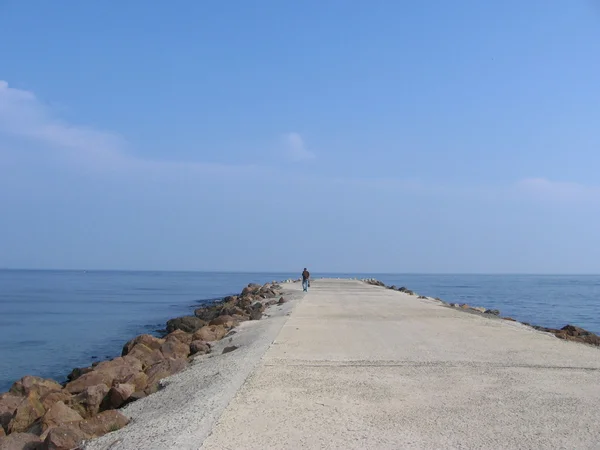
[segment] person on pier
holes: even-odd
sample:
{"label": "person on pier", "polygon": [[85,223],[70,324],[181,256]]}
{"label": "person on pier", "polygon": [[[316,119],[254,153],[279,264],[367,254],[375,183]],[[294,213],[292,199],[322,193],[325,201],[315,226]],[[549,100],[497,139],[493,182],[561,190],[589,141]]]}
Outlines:
{"label": "person on pier", "polygon": [[302,273],[302,284],[303,290],[304,292],[308,292],[309,282],[310,274],[307,270],[305,267]]}

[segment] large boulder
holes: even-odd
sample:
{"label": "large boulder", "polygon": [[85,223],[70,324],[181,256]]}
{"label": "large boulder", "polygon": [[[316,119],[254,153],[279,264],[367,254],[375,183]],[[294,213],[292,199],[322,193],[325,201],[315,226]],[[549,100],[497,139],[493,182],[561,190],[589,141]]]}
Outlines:
{"label": "large boulder", "polygon": [[27,431],[34,422],[44,415],[46,411],[39,398],[35,392],[30,392],[27,396],[23,398],[21,402],[17,407],[8,425],[7,434]]}
{"label": "large boulder", "polygon": [[41,439],[45,439],[47,432],[50,428],[53,428],[65,423],[80,421],[84,419],[81,415],[61,401],[60,401],[51,406],[38,423],[34,434],[41,434]]}
{"label": "large boulder", "polygon": [[96,386],[102,384],[106,386],[107,388],[112,385],[113,377],[112,375],[106,372],[102,371],[92,371],[80,377],[73,381],[66,384],[65,389],[68,392],[72,394],[78,394],[90,387]]}
{"label": "large boulder", "polygon": [[107,433],[121,429],[129,423],[129,419],[120,412],[116,410],[109,410],[101,413],[90,419],[79,422],[78,423],[79,428],[88,439],[102,436]]}
{"label": "large boulder", "polygon": [[16,432],[4,437],[0,437],[0,450],[42,450],[42,443],[41,439],[37,436],[30,433],[26,433]]}
{"label": "large boulder", "polygon": [[79,427],[76,422],[72,424],[64,424],[49,430],[45,438],[43,446],[44,450],[70,450],[78,448],[79,444],[88,437]]}
{"label": "large boulder", "polygon": [[127,355],[123,357],[118,357],[112,360],[101,362],[95,367],[94,372],[106,374],[110,382],[107,386],[109,387],[116,383],[122,383],[127,379],[143,370],[143,363],[131,355]]}
{"label": "large boulder", "polygon": [[560,330],[556,332],[557,337],[563,337],[563,335],[566,335],[566,339],[590,344],[600,346],[600,336],[597,335],[582,328],[572,325],[566,325]]}
{"label": "large boulder", "polygon": [[228,329],[235,327],[237,324],[235,320],[232,316],[228,315],[222,315],[210,321],[209,325],[221,325]]}
{"label": "large boulder", "polygon": [[136,390],[136,386],[132,384],[117,384],[111,388],[104,400],[103,409],[117,409],[126,404],[132,395]]}
{"label": "large boulder", "polygon": [[147,387],[148,381],[148,376],[143,371],[132,376],[125,380],[125,384],[130,384],[135,386],[135,391],[142,391]]}
{"label": "large boulder", "polygon": [[251,296],[247,295],[239,299],[237,303],[237,306],[244,309],[248,308],[254,301],[254,300]]}
{"label": "large boulder", "polygon": [[[135,345],[127,355],[128,356],[135,358],[140,361],[144,370],[149,367],[163,360],[164,356],[159,347],[155,349],[150,348],[142,343],[138,343],[140,344]],[[161,340],[161,347],[163,343],[164,345],[164,340]]]}
{"label": "large boulder", "polygon": [[148,384],[144,392],[148,395],[158,391],[159,387],[159,383],[162,379],[179,372],[187,366],[187,360],[182,358],[180,359],[166,359],[150,367],[146,372],[148,379]]}
{"label": "large boulder", "polygon": [[210,341],[216,341],[222,339],[227,333],[227,329],[221,325],[210,325],[202,328],[195,332],[193,336],[193,340]]}
{"label": "large boulder", "polygon": [[164,344],[161,347],[161,351],[164,357],[173,359],[184,358],[188,356],[190,352],[190,348],[189,344],[184,343],[180,341],[177,337],[171,337],[166,339]]}
{"label": "large boulder", "polygon": [[243,289],[241,295],[242,297],[248,295],[253,295],[259,292],[261,286],[256,284],[250,283],[248,286]]}
{"label": "large boulder", "polygon": [[252,309],[250,312],[250,319],[253,320],[259,320],[262,318],[263,312],[259,309]]}
{"label": "large boulder", "polygon": [[51,392],[43,396],[40,400],[45,409],[48,410],[54,404],[60,401],[66,404],[70,403],[72,396],[69,392],[64,390],[56,392]]}
{"label": "large boulder", "polygon": [[131,352],[131,351],[136,345],[141,344],[148,348],[152,350],[158,350],[164,342],[164,340],[147,334],[143,334],[127,342],[124,346],[122,352],[122,356],[124,356]]}
{"label": "large boulder", "polygon": [[127,354],[126,356],[118,357],[111,360],[104,361],[95,366],[94,371],[104,371],[112,373],[118,378],[123,370],[128,371],[138,372],[142,370],[142,365],[140,361],[136,358]]}
{"label": "large boulder", "polygon": [[201,340],[195,340],[190,344],[190,348],[191,354],[196,355],[201,355],[210,353],[211,349],[210,345],[205,342]]}
{"label": "large boulder", "polygon": [[249,316],[245,310],[236,305],[237,306],[233,306],[226,308],[223,309],[223,315],[230,316],[235,320],[239,322],[241,317],[242,320],[247,320]]}
{"label": "large boulder", "polygon": [[6,393],[0,394],[0,428],[6,431],[14,413],[19,405],[23,400],[22,396],[14,394],[8,392]]}
{"label": "large boulder", "polygon": [[75,368],[67,375],[67,379],[68,381],[72,381],[78,378],[86,373],[93,371],[93,367],[83,367],[81,368]]}
{"label": "large boulder", "polygon": [[199,308],[194,311],[194,316],[206,323],[219,316],[221,312],[222,307],[216,305],[208,306]]}
{"label": "large boulder", "polygon": [[97,385],[87,387],[73,398],[73,400],[70,406],[75,410],[83,417],[91,417],[99,412],[105,398],[109,391],[109,387],[105,384],[99,384]]}
{"label": "large boulder", "polygon": [[99,437],[112,431],[116,431],[128,424],[129,419],[117,410],[109,410],[101,413],[89,419],[75,422],[66,423],[54,428],[49,429],[44,442],[44,449],[61,450],[70,450],[78,447],[83,440]]}
{"label": "large boulder", "polygon": [[16,395],[25,396],[32,392],[36,393],[39,398],[50,392],[59,391],[63,388],[60,384],[53,380],[32,376],[25,376],[13,384],[9,391],[11,393]]}
{"label": "large boulder", "polygon": [[179,329],[185,332],[192,333],[200,328],[205,325],[205,321],[195,316],[185,316],[183,317],[175,318],[168,321],[166,329],[170,333],[178,329]]}
{"label": "large boulder", "polygon": [[184,332],[183,330],[176,330],[169,334],[165,337],[165,341],[168,341],[170,339],[175,339],[179,341],[188,345],[191,343],[193,334],[191,333]]}

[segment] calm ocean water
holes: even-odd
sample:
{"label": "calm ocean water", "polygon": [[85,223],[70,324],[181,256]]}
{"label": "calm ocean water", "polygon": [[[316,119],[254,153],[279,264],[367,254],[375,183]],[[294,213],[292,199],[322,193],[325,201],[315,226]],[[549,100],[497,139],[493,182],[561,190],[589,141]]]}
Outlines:
{"label": "calm ocean water", "polygon": [[[27,373],[62,380],[72,368],[89,365],[94,361],[118,355],[124,343],[137,334],[154,332],[165,327],[166,320],[179,315],[189,314],[197,304],[239,292],[249,282],[261,283],[299,276],[291,273],[232,273],[34,271],[0,270],[0,392],[7,390],[14,381]],[[539,325],[560,327],[570,322],[600,334],[600,276],[427,275],[323,274],[314,272],[312,276],[375,277],[390,285],[405,286],[419,293],[452,301],[500,309],[502,314]]]}

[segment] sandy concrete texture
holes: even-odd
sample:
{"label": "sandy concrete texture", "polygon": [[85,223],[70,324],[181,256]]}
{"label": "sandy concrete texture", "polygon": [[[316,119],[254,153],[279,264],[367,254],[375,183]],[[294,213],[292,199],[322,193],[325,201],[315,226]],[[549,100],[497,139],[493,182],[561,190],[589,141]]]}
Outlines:
{"label": "sandy concrete texture", "polygon": [[590,346],[564,341],[517,323],[468,314],[445,306],[439,302],[349,280],[314,280],[309,292],[294,309],[274,341],[218,419],[205,440],[196,442],[204,450],[227,449],[533,449],[600,449],[600,351]]}

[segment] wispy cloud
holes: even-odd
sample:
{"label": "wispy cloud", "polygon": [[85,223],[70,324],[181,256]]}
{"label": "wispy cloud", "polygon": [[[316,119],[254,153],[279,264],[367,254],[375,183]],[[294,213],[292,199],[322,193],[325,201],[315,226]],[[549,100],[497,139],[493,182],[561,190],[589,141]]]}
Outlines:
{"label": "wispy cloud", "polygon": [[98,130],[94,128],[69,123],[59,119],[52,109],[45,104],[30,91],[10,87],[6,81],[0,80],[0,135],[24,138],[38,144],[36,148],[53,154],[68,163],[94,170],[159,172],[167,175],[184,171],[208,173],[227,173],[254,170],[255,166],[240,166],[210,163],[169,161],[158,161],[135,156],[130,153],[130,145],[124,138],[114,133]]}
{"label": "wispy cloud", "polygon": [[285,151],[288,158],[293,161],[303,161],[310,160],[315,158],[315,154],[307,149],[303,139],[299,133],[295,132],[290,132],[285,135],[284,138]]}
{"label": "wispy cloud", "polygon": [[529,195],[533,195],[539,198],[554,201],[575,201],[596,199],[600,200],[600,186],[591,186],[573,182],[552,181],[545,178],[526,178],[516,183],[516,187],[518,191]]}
{"label": "wispy cloud", "polygon": [[61,121],[53,115],[51,110],[30,91],[23,90],[9,87],[8,83],[0,80],[0,132],[6,134],[29,139],[45,145],[47,149],[57,152],[80,162],[91,162],[104,165],[124,164],[128,159],[124,151],[126,145],[125,140],[115,134],[99,131],[89,127],[77,126]]}

